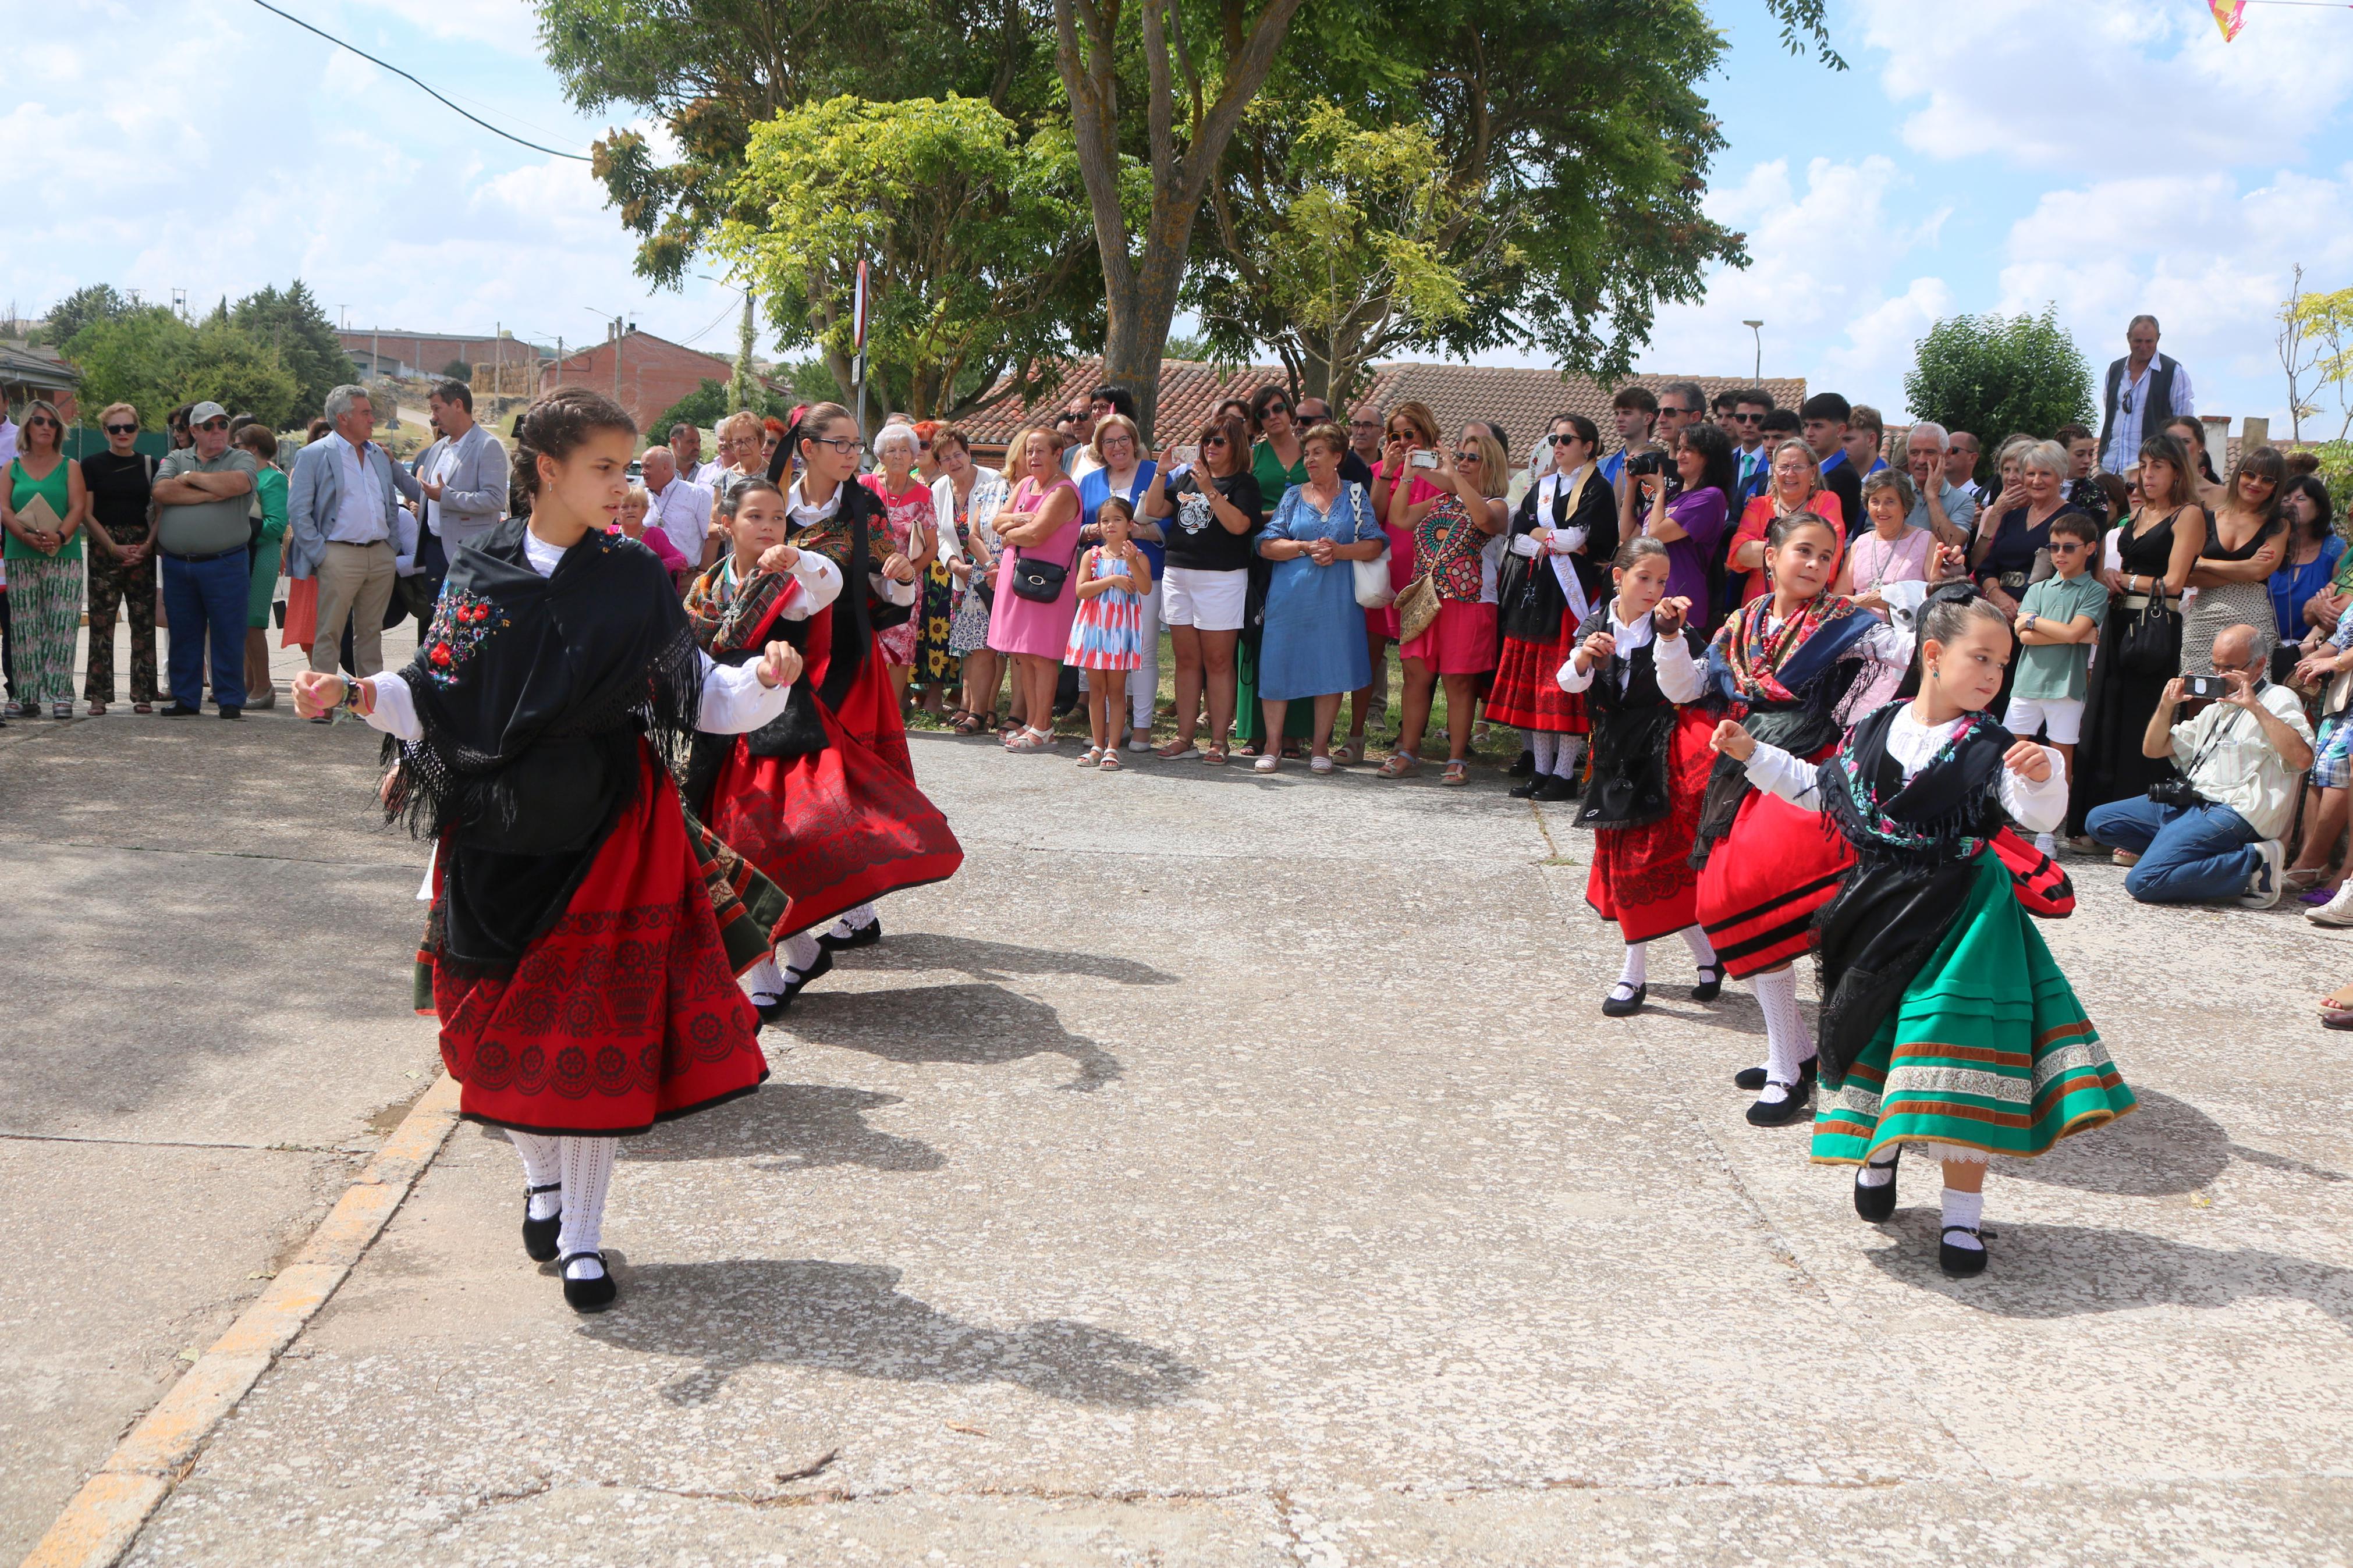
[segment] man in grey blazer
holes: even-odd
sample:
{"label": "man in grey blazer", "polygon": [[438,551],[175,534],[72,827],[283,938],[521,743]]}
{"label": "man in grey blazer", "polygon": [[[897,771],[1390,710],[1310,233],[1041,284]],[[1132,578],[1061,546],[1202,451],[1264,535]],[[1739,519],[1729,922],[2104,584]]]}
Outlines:
{"label": "man in grey blazer", "polygon": [[318,627],[311,653],[311,668],[332,674],[337,669],[339,644],[347,621],[353,630],[354,675],[381,673],[383,621],[396,584],[396,490],[421,500],[421,487],[373,440],[374,416],[368,394],[358,385],[334,387],[326,399],[325,411],[334,432],[304,447],[297,456],[289,484],[290,576],[317,580]]}
{"label": "man in grey blazer", "polygon": [[473,419],[470,388],[463,382],[449,379],[435,385],[428,395],[428,407],[441,437],[422,452],[411,469],[423,495],[423,533],[418,543],[418,584],[429,603],[437,600],[450,559],[460,549],[487,535],[505,515],[510,479],[507,456],[498,439]]}

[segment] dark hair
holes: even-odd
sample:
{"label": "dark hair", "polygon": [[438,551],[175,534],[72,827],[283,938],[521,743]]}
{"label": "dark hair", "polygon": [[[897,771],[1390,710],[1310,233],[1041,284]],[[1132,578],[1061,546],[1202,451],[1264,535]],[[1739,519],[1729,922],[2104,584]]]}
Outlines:
{"label": "dark hair", "polygon": [[1768,435],[1777,434],[1797,435],[1802,431],[1802,420],[1796,411],[1776,407],[1769,410],[1760,423],[1760,429]]}
{"label": "dark hair", "polygon": [[1730,389],[1718,392],[1711,401],[1711,411],[1720,416],[1732,412],[1736,406],[1736,394]]}
{"label": "dark hair", "polygon": [[[1228,453],[1235,467],[1229,473],[1248,470],[1251,461],[1247,426],[1242,419],[1220,414],[1205,422],[1196,440],[1206,448],[1208,437],[1215,435],[1224,437]],[[1214,478],[1229,477],[1208,467],[1205,450],[1202,465]]]}
{"label": "dark hair", "polygon": [[2080,423],[2069,422],[2059,426],[2054,430],[2052,438],[2063,446],[2070,446],[2078,440],[2094,439],[2094,432]]}
{"label": "dark hair", "polygon": [[1744,405],[1761,406],[1769,414],[1776,411],[1776,403],[1770,393],[1760,387],[1746,387],[1724,395],[1730,399],[1729,406],[1736,408]]}
{"label": "dark hair", "polygon": [[1807,398],[1799,407],[1801,420],[1810,421],[1822,419],[1837,424],[1846,424],[1852,415],[1852,406],[1845,397],[1833,392],[1823,392]]}
{"label": "dark hair", "polygon": [[167,427],[174,426],[187,427],[194,405],[190,402],[182,404],[171,409],[164,417]]}
{"label": "dark hair", "polygon": [[274,461],[277,454],[278,443],[276,437],[265,424],[256,421],[236,431],[232,436],[232,444],[248,449],[266,461]]}
{"label": "dark hair", "polygon": [[820,402],[807,405],[800,410],[780,449],[789,449],[796,458],[799,457],[799,447],[803,443],[820,439],[823,429],[839,421],[855,419],[849,411],[840,405],[830,402]]}
{"label": "dark hair", "polygon": [[516,421],[510,488],[525,496],[537,497],[539,482],[536,460],[543,456],[561,462],[598,431],[613,430],[626,433],[633,441],[638,432],[635,422],[620,405],[603,395],[583,386],[562,386],[540,395]]}
{"label": "dark hair", "polygon": [[723,487],[718,501],[718,513],[732,520],[736,514],[746,494],[760,493],[776,495],[781,504],[784,493],[776,483],[764,477],[743,478],[732,485]]}
{"label": "dark hair", "polygon": [[1113,411],[1133,420],[1136,418],[1136,405],[1133,394],[1126,388],[1107,384],[1094,388],[1089,395],[1090,403],[1100,400],[1110,404]]}
{"label": "dark hair", "polygon": [[1613,570],[1631,570],[1641,560],[1651,558],[1672,561],[1672,554],[1664,542],[1646,534],[1638,534],[1623,541],[1610,562]]}
{"label": "dark hair", "polygon": [[243,429],[259,422],[255,415],[241,412],[231,416],[227,431],[233,443],[237,435]]}
{"label": "dark hair", "polygon": [[1234,417],[1241,419],[1247,426],[1251,419],[1250,400],[1239,397],[1229,397],[1219,403],[1216,417]]}
{"label": "dark hair", "polygon": [[2241,491],[2242,481],[2248,477],[2268,478],[2273,485],[2272,494],[2257,514],[2266,526],[2276,519],[2283,496],[2285,475],[2285,461],[2275,448],[2266,446],[2242,455],[2235,467],[2226,492],[2225,504],[2238,509],[2245,505]]}
{"label": "dark hair", "polygon": [[1554,416],[1548,428],[1563,424],[1569,425],[1574,435],[1592,448],[1598,450],[1600,439],[1599,429],[1594,421],[1582,414],[1564,413]]}
{"label": "dark hair", "polygon": [[1638,384],[1630,384],[1620,389],[1613,395],[1612,407],[1617,410],[1635,409],[1655,417],[1658,411],[1657,398],[1649,389]]}
{"label": "dark hair", "polygon": [[332,432],[332,423],[322,416],[313,417],[306,428],[306,444],[311,441],[315,441]]}
{"label": "dark hair", "polygon": [[2047,531],[2051,537],[2065,533],[2089,543],[2097,543],[2103,531],[2098,521],[2089,514],[2071,508],[2061,512],[2050,521]]}
{"label": "dark hair", "polygon": [[1672,382],[1660,390],[1664,394],[1676,396],[1694,405],[1688,412],[1696,415],[1704,415],[1707,405],[1704,391],[1697,383],[1687,381]]}
{"label": "dark hair", "polygon": [[1905,514],[1909,514],[1916,500],[1916,495],[1908,474],[1903,470],[1892,467],[1869,474],[1862,482],[1861,494],[1866,507],[1873,495],[1883,490],[1892,490],[1895,492]]}
{"label": "dark hair", "polygon": [[1124,497],[1114,495],[1109,497],[1099,505],[1097,512],[1098,523],[1106,515],[1114,510],[1133,522],[1135,516],[1134,504]]}
{"label": "dark hair", "polygon": [[1273,402],[1280,400],[1295,414],[1295,402],[1285,388],[1271,384],[1260,387],[1250,397],[1248,405],[1250,422],[1253,430],[1261,429],[1267,411]]}
{"label": "dark hair", "polygon": [[428,396],[445,404],[456,404],[470,414],[474,406],[470,385],[465,382],[452,378],[436,383],[429,388]]}
{"label": "dark hair", "polygon": [[1508,461],[1510,450],[1510,439],[1503,426],[1492,420],[1473,420],[1467,423],[1482,427],[1493,437],[1498,447],[1503,449]]}
{"label": "dark hair", "polygon": [[1916,619],[1916,637],[1922,647],[1931,640],[1947,644],[1961,635],[1971,619],[1989,619],[2010,632],[2012,619],[1972,585],[1964,585],[1958,592],[1949,587],[1930,594],[1923,604]]}
{"label": "dark hair", "polygon": [[2219,482],[2206,442],[2203,423],[2194,415],[2177,415],[2169,417],[2160,427],[2160,434],[2178,426],[2186,426],[2200,431],[2199,440],[2194,444],[2185,440],[2180,443],[2185,454],[2195,458],[2195,469],[2208,483]]}
{"label": "dark hair", "polygon": [[2284,512],[2287,498],[2297,493],[2309,494],[2315,501],[2317,509],[2314,526],[2324,540],[2331,531],[2334,520],[2331,499],[2325,483],[2316,474],[2305,473],[2293,476],[2280,491],[2279,500]]}
{"label": "dark hair", "polygon": [[2300,477],[2316,474],[2320,467],[2321,459],[2319,452],[2307,448],[2300,448],[2285,454],[2286,465],[2290,474]]}
{"label": "dark hair", "polygon": [[2178,478],[2167,499],[2160,503],[2149,492],[2144,466],[2142,472],[2142,492],[2145,504],[2177,507],[2198,502],[2195,471],[2184,445],[2178,437],[2158,433],[2144,439],[2137,456],[2142,466],[2153,459],[2166,463]]}
{"label": "dark hair", "polygon": [[1830,533],[1835,541],[1841,539],[1841,531],[1820,515],[1808,509],[1778,516],[1767,526],[1767,547],[1778,550],[1800,528],[1809,526],[1820,528]]}
{"label": "dark hair", "polygon": [[1693,490],[1716,488],[1728,508],[1738,481],[1738,470],[1733,455],[1731,440],[1720,427],[1704,420],[1685,427],[1680,435],[1681,443],[1700,454],[1704,461],[1704,473]]}
{"label": "dark hair", "polygon": [[2122,479],[2114,473],[2097,472],[2091,476],[2092,481],[2099,487],[2108,502],[2108,514],[2111,519],[2122,519],[2129,510],[2129,492]]}

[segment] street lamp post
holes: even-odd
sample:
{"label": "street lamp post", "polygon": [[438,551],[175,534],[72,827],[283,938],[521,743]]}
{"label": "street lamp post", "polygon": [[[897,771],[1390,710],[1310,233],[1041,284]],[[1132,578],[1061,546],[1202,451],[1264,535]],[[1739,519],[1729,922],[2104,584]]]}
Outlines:
{"label": "street lamp post", "polygon": [[1751,329],[1756,340],[1756,354],[1752,375],[1753,379],[1761,380],[1761,331],[1762,321],[1756,319],[1743,320],[1742,324]]}

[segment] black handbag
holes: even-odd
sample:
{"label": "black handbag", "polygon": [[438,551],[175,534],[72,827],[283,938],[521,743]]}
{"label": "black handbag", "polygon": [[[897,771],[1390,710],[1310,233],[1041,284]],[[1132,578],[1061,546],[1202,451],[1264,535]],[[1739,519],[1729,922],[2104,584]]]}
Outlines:
{"label": "black handbag", "polygon": [[2162,579],[2157,581],[2141,611],[2129,613],[2116,651],[2117,668],[2126,674],[2143,679],[2169,679],[2180,673],[2182,618],[2179,609],[2168,605]]}
{"label": "black handbag", "polygon": [[1017,548],[1012,563],[1012,590],[1018,597],[1041,604],[1054,604],[1060,599],[1069,574],[1069,565],[1029,558],[1020,554]]}

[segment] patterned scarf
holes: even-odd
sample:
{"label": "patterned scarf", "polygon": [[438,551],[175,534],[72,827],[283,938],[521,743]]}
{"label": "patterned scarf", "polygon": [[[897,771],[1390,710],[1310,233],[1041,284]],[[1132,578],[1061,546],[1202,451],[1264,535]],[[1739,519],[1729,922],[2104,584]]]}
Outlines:
{"label": "patterned scarf", "polygon": [[[1809,668],[1805,676],[1784,682],[1785,672],[1796,676],[1791,667],[1818,634],[1836,626],[1845,634],[1857,628],[1839,626],[1859,614],[1851,600],[1826,593],[1814,597],[1776,631],[1768,626],[1772,595],[1767,594],[1744,606],[1718,635],[1718,648],[1740,700],[1751,702],[1791,703],[1820,671]],[[1839,637],[1841,647],[1851,637]]]}
{"label": "patterned scarf", "polygon": [[1997,788],[2003,760],[2014,738],[1986,712],[1965,715],[1934,755],[1907,779],[1887,748],[1888,734],[1907,703],[1885,704],[1852,727],[1821,771],[1822,808],[1858,851],[1911,859],[1967,862],[1982,854],[2003,822]]}

